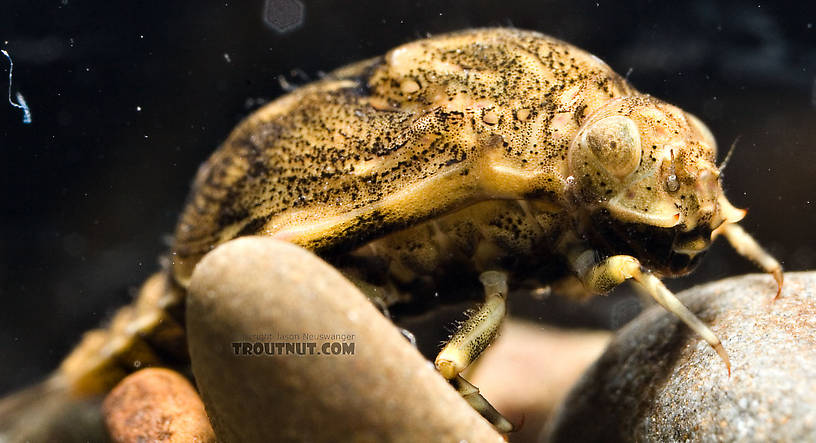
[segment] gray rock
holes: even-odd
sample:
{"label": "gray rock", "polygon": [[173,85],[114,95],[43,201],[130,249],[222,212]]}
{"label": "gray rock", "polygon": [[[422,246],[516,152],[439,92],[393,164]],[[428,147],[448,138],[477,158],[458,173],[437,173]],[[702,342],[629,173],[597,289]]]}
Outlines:
{"label": "gray rock", "polygon": [[729,377],[724,364],[710,347],[675,318],[659,307],[651,308],[619,332],[602,356],[586,373],[561,405],[556,417],[550,424],[548,438],[554,441],[816,441],[816,285],[816,272],[787,273],[782,295],[773,303],[768,303],[776,288],[770,276],[751,275],[729,279],[693,288],[679,295],[686,305],[710,326],[723,342],[732,362],[732,373]]}

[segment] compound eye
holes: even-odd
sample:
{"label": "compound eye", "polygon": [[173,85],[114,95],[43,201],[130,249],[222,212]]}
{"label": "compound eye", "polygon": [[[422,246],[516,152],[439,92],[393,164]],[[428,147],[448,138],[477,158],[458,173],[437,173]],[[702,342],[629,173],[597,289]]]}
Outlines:
{"label": "compound eye", "polygon": [[584,140],[598,160],[609,173],[619,178],[623,178],[635,171],[640,163],[641,155],[640,135],[637,126],[631,119],[621,116],[612,116],[601,119],[590,126],[584,136]]}

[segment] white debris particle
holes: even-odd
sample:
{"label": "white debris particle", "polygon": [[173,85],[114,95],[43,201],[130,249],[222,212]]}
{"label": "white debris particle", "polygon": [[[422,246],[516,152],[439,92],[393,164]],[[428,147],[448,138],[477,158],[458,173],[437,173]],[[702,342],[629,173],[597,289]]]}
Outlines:
{"label": "white debris particle", "polygon": [[400,327],[400,331],[405,338],[410,342],[412,346],[416,347],[417,345],[416,339],[413,333],[407,329],[401,328]]}
{"label": "white debris particle", "polygon": [[16,92],[15,96],[17,100],[17,104],[13,101],[11,96],[12,84],[13,62],[9,53],[5,50],[0,50],[6,57],[10,63],[9,70],[8,102],[13,106],[23,110],[23,124],[30,124],[32,121],[30,109],[23,96],[20,92]]}
{"label": "white debris particle", "polygon": [[284,92],[288,92],[292,91],[298,87],[296,86],[291,83],[282,75],[278,75],[278,79],[280,86]]}
{"label": "white debris particle", "polygon": [[136,106],[136,110],[137,112],[141,112],[142,109],[141,106]]}
{"label": "white debris particle", "polygon": [[225,60],[227,63],[231,63],[231,59],[229,54],[228,53],[224,53],[223,56]]}

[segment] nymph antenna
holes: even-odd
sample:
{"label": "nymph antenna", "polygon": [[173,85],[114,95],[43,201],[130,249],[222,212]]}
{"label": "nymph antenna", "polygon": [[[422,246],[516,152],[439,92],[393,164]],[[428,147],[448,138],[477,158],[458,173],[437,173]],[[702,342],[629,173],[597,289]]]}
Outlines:
{"label": "nymph antenna", "polygon": [[735,139],[730,148],[726,156],[718,167],[718,170],[721,175],[731,158],[736,146],[740,139],[742,135],[738,135]]}

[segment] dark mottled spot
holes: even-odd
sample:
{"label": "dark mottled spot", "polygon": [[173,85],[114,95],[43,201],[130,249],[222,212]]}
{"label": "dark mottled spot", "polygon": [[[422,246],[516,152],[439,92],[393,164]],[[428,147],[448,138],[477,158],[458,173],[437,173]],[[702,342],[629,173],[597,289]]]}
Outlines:
{"label": "dark mottled spot", "polygon": [[235,237],[239,237],[249,235],[253,235],[258,234],[261,228],[266,224],[267,218],[265,217],[258,217],[249,221],[238,233]]}

